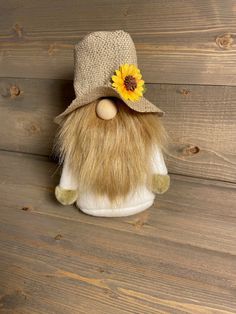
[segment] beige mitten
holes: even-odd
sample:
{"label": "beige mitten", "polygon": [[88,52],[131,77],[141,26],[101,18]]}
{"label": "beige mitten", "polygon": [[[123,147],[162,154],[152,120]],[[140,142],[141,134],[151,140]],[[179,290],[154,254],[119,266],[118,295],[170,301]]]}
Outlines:
{"label": "beige mitten", "polygon": [[77,199],[78,198],[78,194],[77,190],[73,190],[65,189],[59,186],[57,186],[55,190],[55,195],[57,200],[63,205],[70,205],[74,203]]}
{"label": "beige mitten", "polygon": [[154,193],[161,194],[165,193],[169,188],[170,184],[170,179],[169,175],[166,175],[154,174],[152,178],[152,190]]}

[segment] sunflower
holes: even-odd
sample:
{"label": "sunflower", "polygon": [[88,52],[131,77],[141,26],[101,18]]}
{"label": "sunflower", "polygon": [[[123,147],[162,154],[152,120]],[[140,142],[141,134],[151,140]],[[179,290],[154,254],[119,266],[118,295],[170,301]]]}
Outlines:
{"label": "sunflower", "polygon": [[134,65],[132,64],[125,64],[120,66],[118,70],[115,71],[115,75],[112,76],[112,81],[113,81],[112,85],[125,100],[137,101],[139,98],[143,96],[144,88],[144,81],[142,80],[142,76],[139,69]]}

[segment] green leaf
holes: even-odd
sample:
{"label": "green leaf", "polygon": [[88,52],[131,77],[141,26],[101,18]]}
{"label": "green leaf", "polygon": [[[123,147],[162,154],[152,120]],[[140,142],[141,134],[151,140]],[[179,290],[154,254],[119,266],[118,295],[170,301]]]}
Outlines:
{"label": "green leaf", "polygon": [[143,86],[143,94],[146,93],[147,89],[145,83]]}

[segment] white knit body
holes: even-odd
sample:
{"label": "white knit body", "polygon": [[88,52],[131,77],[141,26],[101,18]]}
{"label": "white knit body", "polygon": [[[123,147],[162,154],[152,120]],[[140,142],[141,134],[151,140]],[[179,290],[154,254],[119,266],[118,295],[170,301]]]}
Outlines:
{"label": "white knit body", "polygon": [[[114,217],[128,216],[131,215],[136,214],[150,207],[154,203],[155,194],[148,189],[145,185],[137,187],[137,189],[131,192],[121,201],[111,202],[107,196],[99,196],[90,191],[85,191],[81,193],[78,197],[76,204],[79,209],[85,213],[93,216]],[[62,174],[59,186],[62,188],[70,190],[78,190],[78,184],[68,166],[68,161],[65,159],[63,166]],[[153,174],[167,175],[167,170],[161,150],[158,148],[156,148],[151,159],[152,163]]]}

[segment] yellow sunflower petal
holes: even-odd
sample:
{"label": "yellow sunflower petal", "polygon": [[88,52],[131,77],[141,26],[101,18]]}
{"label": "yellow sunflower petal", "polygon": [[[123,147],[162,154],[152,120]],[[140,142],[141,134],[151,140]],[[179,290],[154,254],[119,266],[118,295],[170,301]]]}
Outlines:
{"label": "yellow sunflower petal", "polygon": [[121,78],[121,71],[119,70],[115,70],[116,76],[120,78]]}
{"label": "yellow sunflower petal", "polygon": [[138,94],[137,96],[134,92],[134,95],[133,93],[130,99],[133,101],[137,101],[140,97]]}
{"label": "yellow sunflower petal", "polygon": [[129,91],[129,99],[133,101],[137,100],[140,96],[135,93],[135,91]]}
{"label": "yellow sunflower petal", "polygon": [[142,75],[138,73],[135,71],[134,71],[132,75],[133,76],[134,76],[136,80],[141,80],[142,79]]}
{"label": "yellow sunflower petal", "polygon": [[113,82],[120,84],[123,84],[123,80],[121,78],[114,75],[112,77]]}
{"label": "yellow sunflower petal", "polygon": [[143,95],[142,91],[138,90],[136,90],[135,89],[134,94],[138,96],[136,97],[141,97]]}
{"label": "yellow sunflower petal", "polygon": [[120,78],[115,75],[112,76],[112,81],[114,82],[118,81],[116,80]]}
{"label": "yellow sunflower petal", "polygon": [[134,95],[129,95],[129,98],[127,98],[131,101],[135,101],[135,99]]}
{"label": "yellow sunflower petal", "polygon": [[138,98],[142,96],[142,91],[138,89],[137,88],[134,92],[134,94],[137,96],[135,97],[139,97]]}
{"label": "yellow sunflower petal", "polygon": [[136,69],[135,65],[131,64],[129,70],[129,74],[134,76],[134,75],[138,74],[137,71],[137,67]]}
{"label": "yellow sunflower petal", "polygon": [[124,66],[123,67],[126,72],[129,68],[129,64],[124,64]]}
{"label": "yellow sunflower petal", "polygon": [[124,80],[127,75],[128,69],[129,69],[129,65],[127,64],[125,64],[120,67],[120,68],[122,79]]}
{"label": "yellow sunflower petal", "polygon": [[128,99],[133,100],[133,95],[134,95],[133,91],[126,91]]}
{"label": "yellow sunflower petal", "polygon": [[133,64],[129,65],[128,74],[129,75],[130,75],[134,76],[136,72],[136,69],[134,65]]}
{"label": "yellow sunflower petal", "polygon": [[138,86],[140,86],[144,85],[144,80],[138,80],[137,83]]}
{"label": "yellow sunflower petal", "polygon": [[127,92],[127,91],[125,91],[122,93],[122,97],[126,100],[130,99],[129,98],[129,96]]}
{"label": "yellow sunflower petal", "polygon": [[124,93],[126,93],[126,90],[124,86],[122,85],[121,85],[117,87],[117,90],[119,94],[123,96]]}
{"label": "yellow sunflower petal", "polygon": [[137,73],[136,72],[135,77],[137,80],[141,80],[142,79],[142,75]]}
{"label": "yellow sunflower petal", "polygon": [[119,85],[116,83],[112,83],[112,87],[115,87],[113,88],[118,89]]}
{"label": "yellow sunflower petal", "polygon": [[124,91],[123,88],[124,87],[120,85],[116,87],[118,88],[117,89],[118,93],[122,95]]}
{"label": "yellow sunflower petal", "polygon": [[132,76],[133,77],[137,80],[135,72],[132,70],[128,72],[130,73],[128,75]]}

